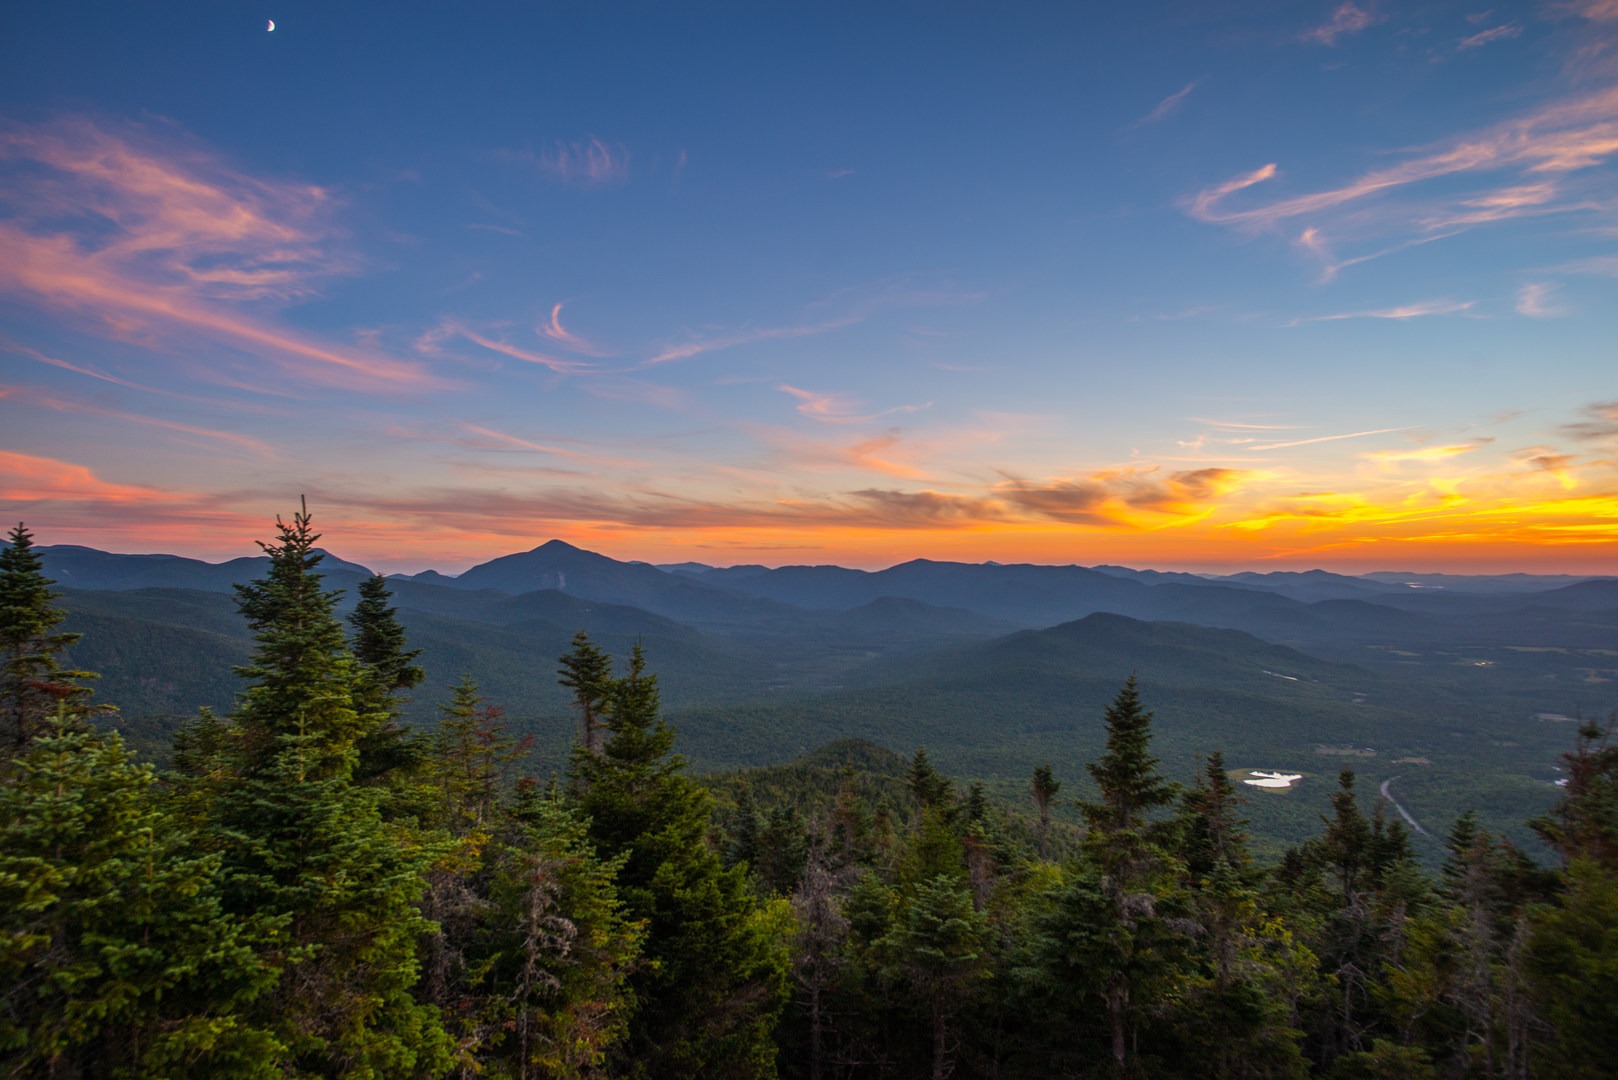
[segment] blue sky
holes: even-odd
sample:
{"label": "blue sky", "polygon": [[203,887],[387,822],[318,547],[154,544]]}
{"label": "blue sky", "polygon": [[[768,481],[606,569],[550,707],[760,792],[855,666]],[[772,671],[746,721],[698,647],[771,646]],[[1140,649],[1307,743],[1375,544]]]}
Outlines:
{"label": "blue sky", "polygon": [[626,559],[880,565],[917,557],[1209,567],[1618,571],[1618,182],[1618,2],[1533,4],[1226,3],[1092,6],[1033,4],[11,5],[0,20],[0,465],[0,503],[46,541],[221,557],[243,553],[304,492],[336,551],[386,569],[457,568],[557,536]]}

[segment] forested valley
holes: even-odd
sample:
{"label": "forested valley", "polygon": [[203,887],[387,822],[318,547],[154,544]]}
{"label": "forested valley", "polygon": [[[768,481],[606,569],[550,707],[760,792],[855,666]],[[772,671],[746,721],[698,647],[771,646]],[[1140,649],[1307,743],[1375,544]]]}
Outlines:
{"label": "forested valley", "polygon": [[559,680],[573,700],[578,732],[565,772],[526,777],[526,745],[471,678],[461,679],[427,726],[401,719],[423,675],[380,576],[365,580],[345,625],[306,511],[279,525],[263,578],[234,590],[255,644],[233,709],[196,715],[177,734],[165,769],[139,761],[68,656],[74,643],[28,531],[19,524],[0,556],[0,1072],[13,1077],[793,1077],[1239,1077],[1428,1078],[1607,1077],[1618,1057],[1618,743],[1612,723],[1581,722],[1556,806],[1530,823],[1551,857],[1537,860],[1464,814],[1450,831],[1440,870],[1423,868],[1406,826],[1345,769],[1315,834],[1271,860],[1252,854],[1243,800],[1217,751],[1192,775],[1168,776],[1152,748],[1153,703],[1125,668],[1105,717],[1106,746],[1081,779],[1038,766],[1015,801],[941,774],[921,748],[900,764],[862,743],[710,788],[688,774],[661,706],[654,656],[636,646],[615,659],[582,632],[561,658],[533,657],[533,680]]}

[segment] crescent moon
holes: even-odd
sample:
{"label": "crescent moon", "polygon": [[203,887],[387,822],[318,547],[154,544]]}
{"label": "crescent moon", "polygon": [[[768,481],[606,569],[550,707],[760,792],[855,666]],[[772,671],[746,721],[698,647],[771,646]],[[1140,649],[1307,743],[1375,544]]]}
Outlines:
{"label": "crescent moon", "polygon": [[273,20],[268,20],[267,27],[267,32],[273,32],[275,29],[275,24]]}

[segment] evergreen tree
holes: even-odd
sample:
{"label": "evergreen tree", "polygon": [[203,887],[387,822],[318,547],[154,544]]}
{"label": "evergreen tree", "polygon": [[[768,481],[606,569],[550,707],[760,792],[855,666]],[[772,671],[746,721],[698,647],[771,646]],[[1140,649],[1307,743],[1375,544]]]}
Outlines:
{"label": "evergreen tree", "polygon": [[490,1048],[479,1056],[486,1064],[515,1066],[513,1075],[551,1080],[578,1080],[606,1075],[607,1064],[628,1035],[636,1004],[629,977],[639,969],[644,930],[619,899],[615,878],[622,860],[600,860],[588,839],[586,824],[556,796],[530,799],[495,837],[489,861],[490,903],[473,968],[482,978],[473,988],[475,998],[492,1006]]}
{"label": "evergreen tree", "polygon": [[1533,1056],[1536,1076],[1574,1080],[1610,1074],[1613,1060],[1618,1059],[1618,973],[1618,716],[1604,724],[1582,724],[1575,749],[1564,756],[1568,782],[1552,813],[1531,823],[1564,861],[1555,900],[1531,913],[1527,962],[1540,1012],[1553,1031]]}
{"label": "evergreen tree", "polygon": [[6,748],[0,755],[0,775],[4,775],[9,759],[22,753],[34,737],[59,713],[71,719],[79,716],[91,692],[77,681],[95,677],[89,672],[62,669],[57,658],[61,652],[78,640],[81,635],[56,631],[66,615],[54,604],[57,595],[49,589],[54,582],[44,576],[42,559],[33,547],[32,535],[21,522],[8,534],[6,547],[0,548],[0,743]]}
{"label": "evergreen tree", "polygon": [[276,1077],[277,1039],[245,1017],[251,1003],[273,983],[275,974],[249,947],[264,920],[227,916],[220,903],[219,858],[192,850],[185,829],[156,802],[151,768],[132,763],[119,738],[53,722],[37,731],[14,776],[0,788],[0,1073],[10,1076],[163,1076]]}
{"label": "evergreen tree", "polygon": [[559,684],[573,691],[575,705],[579,713],[579,745],[588,753],[600,753],[605,732],[602,723],[602,717],[613,682],[611,657],[590,641],[586,632],[581,630],[574,635],[571,651],[560,659]]}
{"label": "evergreen tree", "polygon": [[1060,791],[1061,783],[1055,779],[1049,762],[1035,768],[1032,776],[1031,789],[1038,813],[1038,826],[1037,841],[1039,858],[1043,859],[1047,858],[1047,843],[1050,820],[1050,809],[1052,801]]}
{"label": "evergreen tree", "polygon": [[417,943],[428,929],[416,906],[435,849],[409,830],[382,822],[378,791],[355,783],[358,743],[387,720],[384,712],[361,713],[360,675],[334,611],[337,594],[324,591],[307,510],[278,525],[277,543],[261,545],[271,561],[264,579],[237,588],[238,606],[256,635],[252,663],[238,671],[250,684],[231,720],[225,747],[228,763],[216,790],[210,819],[225,859],[227,908],[236,914],[261,913],[285,918],[285,932],[269,957],[282,974],[273,993],[260,1000],[261,1014],[290,1048],[281,1065],[289,1074],[433,1075],[447,1067],[447,1041],[434,1010],[418,1004],[409,993],[419,974]]}
{"label": "evergreen tree", "polygon": [[683,775],[684,761],[673,752],[674,733],[662,719],[656,681],[637,645],[625,676],[611,682],[604,697],[609,735],[598,754],[582,744],[574,751],[573,768],[579,808],[590,822],[590,839],[604,857],[623,860],[617,886],[628,915],[647,924],[645,961],[632,978],[637,1007],[621,1062],[632,1075],[671,1080],[678,1077],[774,1077],[773,1028],[787,995],[787,941],[790,912],[785,900],[758,906],[740,865],[727,871],[706,839],[712,809],[706,792]]}
{"label": "evergreen tree", "polygon": [[1131,676],[1106,712],[1107,748],[1101,759],[1087,768],[1100,790],[1099,800],[1077,802],[1088,826],[1085,848],[1111,880],[1113,890],[1120,895],[1161,862],[1166,848],[1173,840],[1174,824],[1156,819],[1153,813],[1173,803],[1179,788],[1157,772],[1158,759],[1150,754],[1152,712],[1143,709],[1135,676]]}
{"label": "evergreen tree", "polygon": [[967,1005],[978,984],[989,975],[988,927],[960,876],[943,874],[917,884],[904,906],[903,913],[875,947],[885,959],[889,978],[904,983],[919,1006],[930,1035],[931,1078],[941,1080],[952,1074],[960,1040],[954,1028],[954,1019]]}
{"label": "evergreen tree", "polygon": [[414,662],[422,650],[407,650],[404,627],[398,622],[396,610],[390,605],[391,593],[383,576],[374,575],[361,582],[358,588],[360,598],[349,618],[353,631],[352,651],[359,668],[359,681],[365,690],[388,700],[369,703],[372,707],[393,708],[395,703],[391,696],[420,684],[425,675],[425,670]]}
{"label": "evergreen tree", "polygon": [[384,577],[375,574],[358,585],[359,599],[348,620],[353,629],[351,648],[356,666],[356,711],[365,716],[382,715],[372,731],[364,733],[357,742],[359,756],[355,776],[363,782],[380,780],[398,771],[418,767],[425,748],[412,740],[400,720],[401,695],[421,683],[426,671],[414,662],[422,650],[407,650],[405,632],[389,602],[392,596]]}
{"label": "evergreen tree", "polygon": [[1198,930],[1197,970],[1188,978],[1172,1024],[1172,1056],[1218,1078],[1297,1077],[1307,1076],[1308,1064],[1300,1050],[1301,1034],[1296,1028],[1297,1003],[1317,982],[1317,961],[1311,952],[1295,943],[1282,922],[1263,908],[1250,866],[1245,822],[1238,814],[1243,802],[1228,778],[1221,752],[1211,753],[1195,786],[1184,794],[1181,808],[1184,864],[1192,918]]}
{"label": "evergreen tree", "polygon": [[[1106,901],[1103,923],[1089,932],[1102,934],[1101,947],[1088,957],[1094,968],[1090,976],[1101,980],[1113,1066],[1120,1071],[1136,1070],[1135,1035],[1151,1016],[1159,999],[1174,996],[1183,973],[1186,943],[1173,918],[1185,903],[1175,856],[1177,822],[1162,819],[1158,812],[1173,802],[1179,789],[1157,772],[1157,760],[1150,752],[1152,713],[1143,708],[1135,678],[1131,675],[1105,714],[1107,748],[1101,759],[1087,768],[1099,787],[1099,799],[1077,803],[1089,827],[1082,848],[1101,875],[1099,884]],[[1090,908],[1089,883],[1081,879],[1070,913],[1079,918]]]}
{"label": "evergreen tree", "polygon": [[924,808],[946,805],[951,795],[952,786],[947,778],[938,773],[931,763],[924,746],[918,748],[912,760],[907,778],[909,787],[918,804]]}
{"label": "evergreen tree", "polygon": [[1237,816],[1240,807],[1245,801],[1237,793],[1226,772],[1223,754],[1216,750],[1208,758],[1198,783],[1183,796],[1184,840],[1182,855],[1189,873],[1194,880],[1223,866],[1239,873],[1246,872],[1251,862],[1247,847],[1246,821]]}

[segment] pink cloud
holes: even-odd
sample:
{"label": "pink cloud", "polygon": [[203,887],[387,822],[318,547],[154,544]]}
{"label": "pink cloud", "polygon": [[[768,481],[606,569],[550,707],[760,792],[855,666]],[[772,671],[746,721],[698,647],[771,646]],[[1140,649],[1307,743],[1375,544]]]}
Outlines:
{"label": "pink cloud", "polygon": [[1468,311],[1476,305],[1472,300],[1463,302],[1440,300],[1413,303],[1389,308],[1329,314],[1295,321],[1292,325],[1310,322],[1336,321],[1363,318],[1398,321],[1429,317],[1460,314]]}
{"label": "pink cloud", "polygon": [[1197,82],[1193,81],[1187,84],[1180,90],[1168,96],[1158,103],[1139,123],[1144,124],[1157,123],[1176,112],[1184,101],[1197,86]]}
{"label": "pink cloud", "polygon": [[1469,36],[1461,40],[1457,47],[1457,51],[1464,51],[1480,47],[1498,41],[1518,37],[1523,31],[1523,27],[1519,24],[1503,24]]}
{"label": "pink cloud", "polygon": [[167,131],[156,134],[146,128],[106,129],[85,118],[64,118],[44,125],[0,127],[0,171],[8,219],[0,224],[0,292],[22,297],[39,308],[76,315],[82,328],[154,349],[168,339],[223,344],[249,353],[294,378],[326,386],[371,390],[420,390],[444,385],[422,366],[383,355],[374,348],[335,346],[275,324],[260,309],[310,296],[321,278],[354,270],[354,261],[341,254],[328,220],[334,199],[319,186],[266,182],[238,172]]}
{"label": "pink cloud", "polygon": [[157,488],[104,481],[86,467],[46,457],[0,450],[0,498],[22,504],[46,501],[91,501],[121,505],[173,501],[166,493]]}
{"label": "pink cloud", "polygon": [[928,405],[903,405],[868,413],[860,411],[859,403],[845,395],[810,391],[782,383],[777,389],[792,396],[798,400],[796,411],[805,416],[824,423],[847,424],[867,422],[896,413],[908,413],[926,409]]}
{"label": "pink cloud", "polygon": [[1328,46],[1335,45],[1339,39],[1362,31],[1377,21],[1368,11],[1350,2],[1344,2],[1337,7],[1327,22],[1303,33],[1300,39]]}
{"label": "pink cloud", "polygon": [[[1204,188],[1183,201],[1187,214],[1198,220],[1253,233],[1270,231],[1293,235],[1296,244],[1321,262],[1327,281],[1342,269],[1456,235],[1478,226],[1544,216],[1605,212],[1608,201],[1590,191],[1603,178],[1595,170],[1618,158],[1618,84],[1550,103],[1524,115],[1417,150],[1402,152],[1402,160],[1363,173],[1346,183],[1302,194],[1261,197],[1282,175],[1274,163]],[[1336,252],[1355,246],[1362,249],[1341,257]]]}
{"label": "pink cloud", "polygon": [[554,305],[548,323],[535,328],[535,332],[540,336],[556,343],[576,353],[596,357],[605,357],[611,355],[585,339],[565,329],[560,322],[560,314],[565,304],[559,302]]}
{"label": "pink cloud", "polygon": [[460,323],[444,319],[437,331],[431,332],[422,339],[421,347],[428,352],[434,349],[447,337],[459,336],[487,350],[532,364],[545,367],[559,374],[575,374],[591,370],[593,366],[586,362],[564,359],[534,352],[486,336]]}

